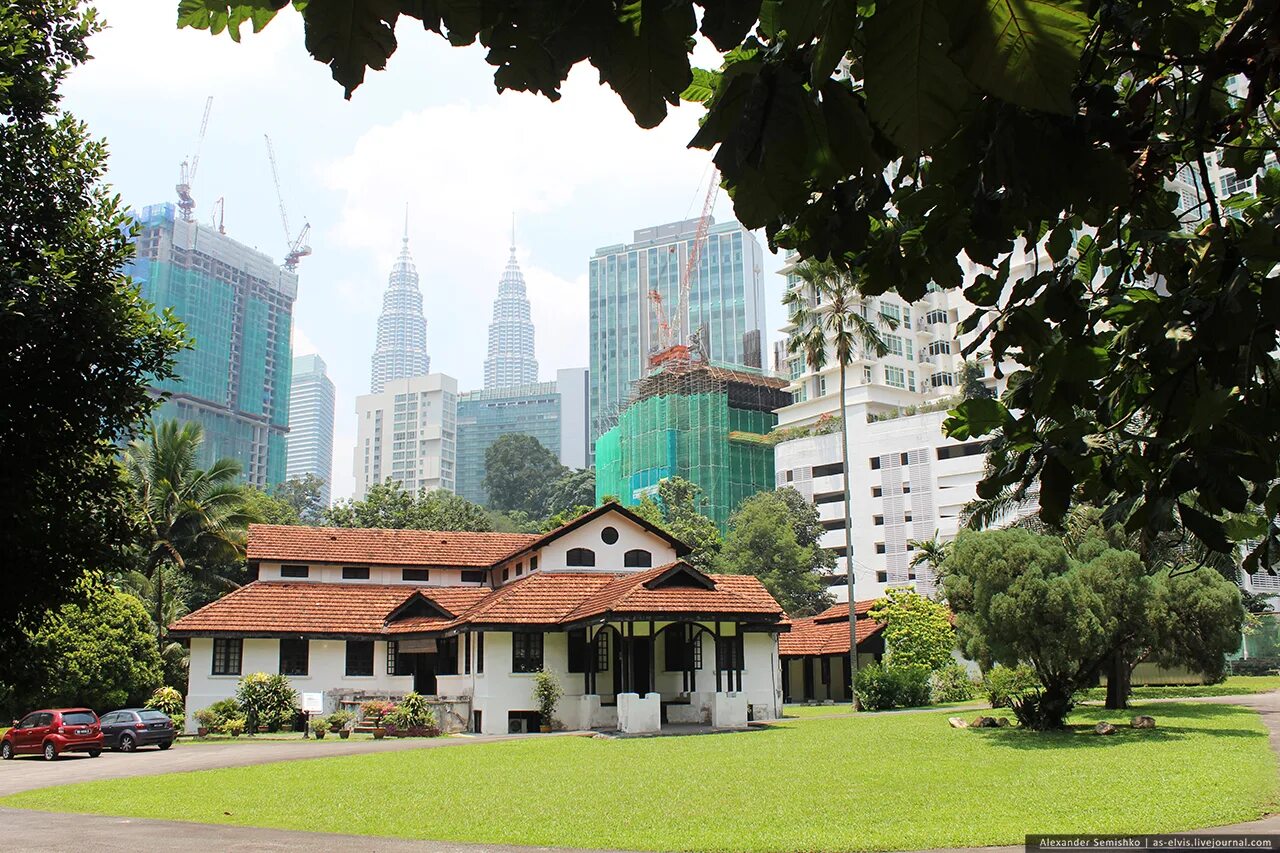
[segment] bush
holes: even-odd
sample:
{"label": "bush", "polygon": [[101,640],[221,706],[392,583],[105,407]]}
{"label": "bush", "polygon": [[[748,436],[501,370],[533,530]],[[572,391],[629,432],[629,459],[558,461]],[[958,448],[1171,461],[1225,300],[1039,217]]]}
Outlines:
{"label": "bush", "polygon": [[246,720],[243,718],[234,718],[226,721],[223,728],[226,733],[232,736],[237,736],[243,733],[246,727]]}
{"label": "bush", "polygon": [[361,703],[360,708],[361,714],[364,719],[373,721],[375,725],[380,725],[384,717],[393,712],[396,706],[388,700],[371,700]]}
{"label": "bush", "polygon": [[410,692],[404,696],[392,712],[385,716],[385,723],[398,729],[431,728],[435,726],[435,716],[426,699],[416,692]]}
{"label": "bush", "polygon": [[967,669],[961,664],[954,661],[933,673],[931,680],[931,694],[933,703],[961,702],[973,699],[976,693],[976,686]]}
{"label": "bush", "polygon": [[156,689],[146,703],[145,707],[161,711],[173,719],[182,719],[185,715],[185,702],[181,693],[172,687],[163,686]]}
{"label": "bush", "polygon": [[297,714],[298,696],[284,675],[257,672],[244,676],[239,681],[236,698],[244,713],[246,725],[252,729],[266,725],[272,732],[277,730]]}
{"label": "bush", "polygon": [[1013,708],[1016,701],[1024,696],[1038,691],[1040,686],[1034,671],[1023,663],[1014,668],[1003,665],[995,665],[983,675],[983,689],[987,699],[992,708]]}
{"label": "bush", "polygon": [[327,718],[327,723],[331,731],[337,732],[349,726],[355,719],[355,713],[344,709],[338,709],[331,713]]}
{"label": "bush", "polygon": [[555,708],[563,694],[563,690],[558,678],[551,672],[544,667],[536,673],[533,689],[533,698],[539,709],[542,725],[547,726],[551,725]]}
{"label": "bush", "polygon": [[927,666],[919,665],[897,667],[874,663],[858,669],[856,681],[859,706],[865,710],[881,710],[899,707],[912,707],[928,705],[930,701],[930,672]]}
{"label": "bush", "polygon": [[199,727],[202,727],[211,731],[216,731],[220,729],[225,720],[218,715],[210,708],[205,708],[196,711],[193,715]]}

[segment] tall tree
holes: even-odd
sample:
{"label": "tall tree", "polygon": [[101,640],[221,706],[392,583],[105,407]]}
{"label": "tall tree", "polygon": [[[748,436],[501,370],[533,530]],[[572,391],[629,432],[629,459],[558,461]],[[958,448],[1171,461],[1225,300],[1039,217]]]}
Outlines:
{"label": "tall tree", "polygon": [[[788,352],[802,355],[810,370],[819,371],[826,367],[829,357],[833,355],[838,366],[840,429],[845,528],[845,557],[848,598],[852,605],[856,600],[850,481],[849,440],[847,409],[847,369],[859,351],[871,351],[881,358],[889,351],[879,332],[879,324],[895,325],[895,321],[883,315],[874,321],[863,315],[864,304],[860,280],[829,261],[808,261],[802,262],[795,270],[801,284],[785,292],[783,301],[789,312],[789,321],[795,328],[787,343]],[[849,622],[852,687],[852,704],[857,708],[856,606],[849,606]]]}
{"label": "tall tree", "polygon": [[543,446],[534,436],[512,433],[500,437],[486,449],[484,485],[487,496],[487,506],[502,511],[517,510],[539,517],[545,514],[547,501],[552,485],[567,471],[554,452]]}
{"label": "tall tree", "polygon": [[201,469],[196,462],[203,435],[199,423],[170,421],[150,425],[144,438],[131,443],[125,454],[125,463],[133,489],[133,502],[143,534],[141,541],[144,553],[142,573],[152,585],[154,619],[161,639],[166,626],[165,565],[185,573],[202,560],[207,566],[243,557],[246,526],[252,518],[246,511],[242,488],[238,483],[241,467],[234,458],[217,459],[208,469]]}
{"label": "tall tree", "polygon": [[[815,552],[827,550],[813,543],[802,545],[796,532],[797,520],[788,501],[780,491],[759,493],[745,500],[732,515],[724,545],[715,561],[717,570],[731,574],[748,574],[757,576],[786,612],[793,617],[810,615],[828,607],[833,600],[816,568],[820,559]],[[812,507],[797,494],[802,505],[801,512]]]}
{"label": "tall tree", "polygon": [[324,481],[313,474],[307,474],[302,477],[290,479],[277,485],[273,491],[272,496],[288,503],[293,509],[296,519],[293,523],[312,525],[318,524],[325,508],[321,496]]}
{"label": "tall tree", "polygon": [[288,500],[278,496],[279,492],[269,493],[251,486],[245,486],[242,493],[242,500],[245,512],[253,522],[278,525],[299,525],[300,519],[296,506]]}
{"label": "tall tree", "polygon": [[982,363],[975,359],[967,359],[962,363],[959,373],[959,387],[962,398],[966,400],[977,399],[995,399],[995,393],[983,382],[985,374]]}
{"label": "tall tree", "polygon": [[[461,46],[481,41],[499,88],[539,92],[554,101],[573,66],[590,61],[643,127],[656,126],[681,96],[708,109],[691,145],[711,151],[741,223],[766,229],[771,245],[835,263],[865,279],[871,294],[892,290],[913,303],[931,288],[963,288],[978,311],[962,320],[971,352],[989,347],[996,365],[1012,358],[1019,366],[1007,400],[965,399],[946,427],[957,438],[996,433],[1007,436],[1009,452],[983,484],[984,498],[1013,483],[1037,482],[1050,521],[1062,518],[1075,491],[1118,512],[1130,529],[1157,533],[1180,519],[1213,549],[1226,552],[1230,542],[1258,541],[1246,564],[1251,568],[1280,554],[1279,430],[1271,416],[1280,388],[1275,261],[1280,252],[1280,172],[1268,158],[1280,145],[1280,53],[1273,48],[1277,12],[1271,0],[1206,4],[1199,0],[1002,2],[922,0],[856,4],[845,0],[689,1],[614,4],[311,2],[294,1],[305,22],[305,46],[351,96],[369,69],[385,68],[402,17]],[[285,0],[234,0],[223,5],[180,0],[178,23],[239,36],[242,22],[267,26]],[[717,71],[690,67],[698,29],[724,59]],[[1253,182],[1256,194],[1226,197],[1209,164],[1219,155],[1234,183]],[[1041,244],[1051,259],[1014,282],[1013,267]],[[1249,523],[1224,515],[1249,510]],[[966,275],[964,258],[982,267]]]}
{"label": "tall tree", "polygon": [[485,509],[445,490],[436,490],[416,496],[404,490],[399,483],[389,479],[385,483],[375,484],[362,499],[341,501],[326,510],[323,516],[323,525],[337,527],[473,531],[488,532],[494,529],[493,521]]}
{"label": "tall tree", "polygon": [[693,549],[688,558],[690,564],[703,571],[711,571],[723,543],[718,527],[703,511],[708,502],[702,490],[695,484],[681,477],[670,477],[660,482],[658,490],[658,503],[662,516],[662,526],[672,535]]}
{"label": "tall tree", "polygon": [[544,510],[548,517],[576,507],[585,506],[589,508],[595,506],[595,468],[567,469],[550,485],[547,493]]}
{"label": "tall tree", "polygon": [[61,109],[59,89],[69,71],[89,59],[85,39],[102,28],[93,11],[79,9],[76,0],[34,0],[0,7],[0,239],[0,503],[0,549],[13,566],[22,566],[22,579],[0,596],[0,671],[23,654],[28,635],[48,610],[76,597],[76,580],[89,572],[125,568],[135,531],[127,507],[128,488],[116,458],[117,444],[128,440],[154,403],[145,390],[152,378],[171,376],[173,357],[183,344],[181,325],[169,315],[155,316],[120,269],[132,255],[131,222],[103,179],[107,162],[106,145],[91,138],[86,126]]}

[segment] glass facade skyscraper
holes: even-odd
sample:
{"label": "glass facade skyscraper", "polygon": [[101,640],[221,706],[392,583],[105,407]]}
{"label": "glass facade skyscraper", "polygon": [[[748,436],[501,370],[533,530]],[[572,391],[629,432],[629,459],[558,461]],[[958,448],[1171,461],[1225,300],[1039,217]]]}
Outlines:
{"label": "glass facade skyscraper", "polygon": [[521,434],[533,437],[558,457],[561,443],[561,401],[555,381],[462,393],[458,396],[457,495],[484,506],[489,498],[484,486],[486,450],[500,437],[507,434]]}
{"label": "glass facade skyscraper", "polygon": [[486,390],[505,388],[536,383],[538,378],[538,364],[534,356],[534,328],[524,280],[516,259],[516,250],[513,244],[507,265],[499,284],[498,295],[493,307],[493,317],[488,332],[488,348],[484,368],[484,386]]}
{"label": "glass facade skyscraper", "polygon": [[430,373],[430,361],[426,346],[426,320],[423,313],[423,302],[419,284],[419,277],[408,249],[408,233],[402,239],[402,248],[389,276],[388,285],[384,293],[382,310],[377,322],[377,340],[371,367],[371,394],[381,393],[391,380],[422,376]]}
{"label": "glass facade skyscraper", "polygon": [[141,209],[136,255],[125,270],[140,286],[143,297],[161,309],[171,308],[195,343],[176,357],[176,377],[157,382],[153,390],[170,394],[153,417],[200,422],[205,436],[198,462],[205,467],[217,458],[232,457],[241,462],[245,482],[264,488],[284,481],[286,473],[286,438],[289,420],[292,309],[297,293],[297,275],[278,266],[269,256],[223,235],[216,229],[177,217],[175,205],[164,203]]}
{"label": "glass facade skyscraper", "polygon": [[760,367],[765,312],[761,248],[753,234],[735,221],[711,226],[690,279],[689,305],[678,306],[680,285],[696,235],[698,220],[688,220],[634,231],[633,242],[599,248],[589,262],[590,410],[592,442],[616,423],[619,412],[631,394],[633,382],[649,373],[648,357],[658,349],[659,317],[649,293],[660,294],[673,333],[702,331],[709,360],[718,364]]}
{"label": "glass facade skyscraper", "polygon": [[321,498],[324,505],[329,505],[331,493],[334,421],[335,411],[335,386],[328,376],[325,363],[319,355],[312,354],[293,358],[289,416],[288,451],[286,477],[290,479],[301,478],[309,474],[322,480]]}

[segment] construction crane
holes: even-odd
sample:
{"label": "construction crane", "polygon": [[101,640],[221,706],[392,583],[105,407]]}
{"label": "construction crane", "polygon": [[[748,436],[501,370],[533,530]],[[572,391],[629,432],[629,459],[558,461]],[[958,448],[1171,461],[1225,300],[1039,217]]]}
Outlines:
{"label": "construction crane", "polygon": [[182,219],[192,222],[195,202],[191,192],[192,185],[195,179],[200,159],[200,152],[206,133],[213,100],[213,96],[209,95],[206,101],[194,154],[188,159],[184,159],[180,168],[180,179],[175,188],[179,199],[178,204]]}
{"label": "construction crane", "polygon": [[[691,337],[688,327],[691,284],[691,278],[700,258],[703,246],[708,237],[711,215],[719,189],[718,170],[713,170],[705,198],[702,212],[697,224],[679,286],[679,296],[675,311],[679,328],[674,339],[662,304],[661,294],[655,290],[649,290],[649,298],[658,312],[659,322],[659,340],[658,349],[650,358],[650,365],[655,367],[669,361],[689,361]],[[699,350],[706,349],[700,343]]]}
{"label": "construction crane", "polygon": [[285,255],[284,266],[288,271],[295,271],[301,258],[312,254],[312,249],[307,241],[311,228],[308,222],[304,221],[304,225],[295,239],[292,234],[288,221],[286,208],[281,187],[273,145],[268,134],[263,133],[266,145],[279,205],[279,210],[288,248]]}
{"label": "construction crane", "polygon": [[219,234],[225,234],[225,225],[224,221],[225,209],[225,201],[224,197],[219,197],[215,202],[211,213],[210,222],[211,225],[217,227]]}

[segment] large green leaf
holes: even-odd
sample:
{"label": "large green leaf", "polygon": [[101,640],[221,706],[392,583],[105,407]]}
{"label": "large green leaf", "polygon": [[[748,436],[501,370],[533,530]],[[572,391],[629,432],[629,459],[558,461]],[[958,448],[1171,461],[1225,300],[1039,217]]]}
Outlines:
{"label": "large green leaf", "polygon": [[692,80],[687,47],[697,27],[692,5],[667,3],[662,0],[632,0],[620,6],[617,21],[604,38],[604,49],[592,56],[592,62],[599,68],[602,80],[615,90],[631,112],[638,125],[645,128],[654,127],[665,118],[668,103],[675,105]]}
{"label": "large green leaf", "polygon": [[237,2],[230,0],[179,0],[177,26],[183,28],[207,29],[215,36],[225,31],[237,43],[240,39],[240,29],[243,23],[250,22],[254,33],[260,32],[274,17],[279,9],[288,4],[288,0],[241,0]]}
{"label": "large green leaf", "polygon": [[886,0],[879,4],[868,22],[865,67],[868,112],[873,122],[909,156],[917,154],[954,131],[960,111],[970,92],[961,70],[950,58],[951,43],[946,20],[932,0]]}
{"label": "large green leaf", "polygon": [[1025,107],[1066,114],[1072,111],[1071,90],[1080,72],[1080,58],[1091,24],[1081,0],[985,0],[981,7],[974,9],[976,4],[960,3],[951,8],[963,35],[958,40],[955,56],[963,64],[968,78],[979,87],[1003,99]]}
{"label": "large green leaf", "polygon": [[857,4],[851,0],[824,0],[821,6],[821,15],[818,29],[819,41],[813,55],[810,80],[813,86],[818,87],[832,74],[850,47],[857,24]]}
{"label": "large green leaf", "polygon": [[330,66],[334,80],[343,85],[347,99],[363,81],[366,69],[382,70],[397,44],[394,34],[394,26],[399,14],[399,4],[393,0],[309,0],[304,10],[306,48],[315,59]]}
{"label": "large green leaf", "polygon": [[760,13],[761,0],[698,0],[704,11],[702,20],[701,31],[720,51],[726,51],[740,44],[755,23]]}
{"label": "large green leaf", "polygon": [[943,424],[943,431],[948,437],[963,441],[985,435],[1008,425],[1012,420],[1008,411],[999,400],[988,398],[966,399],[954,409],[948,412],[948,417]]}

